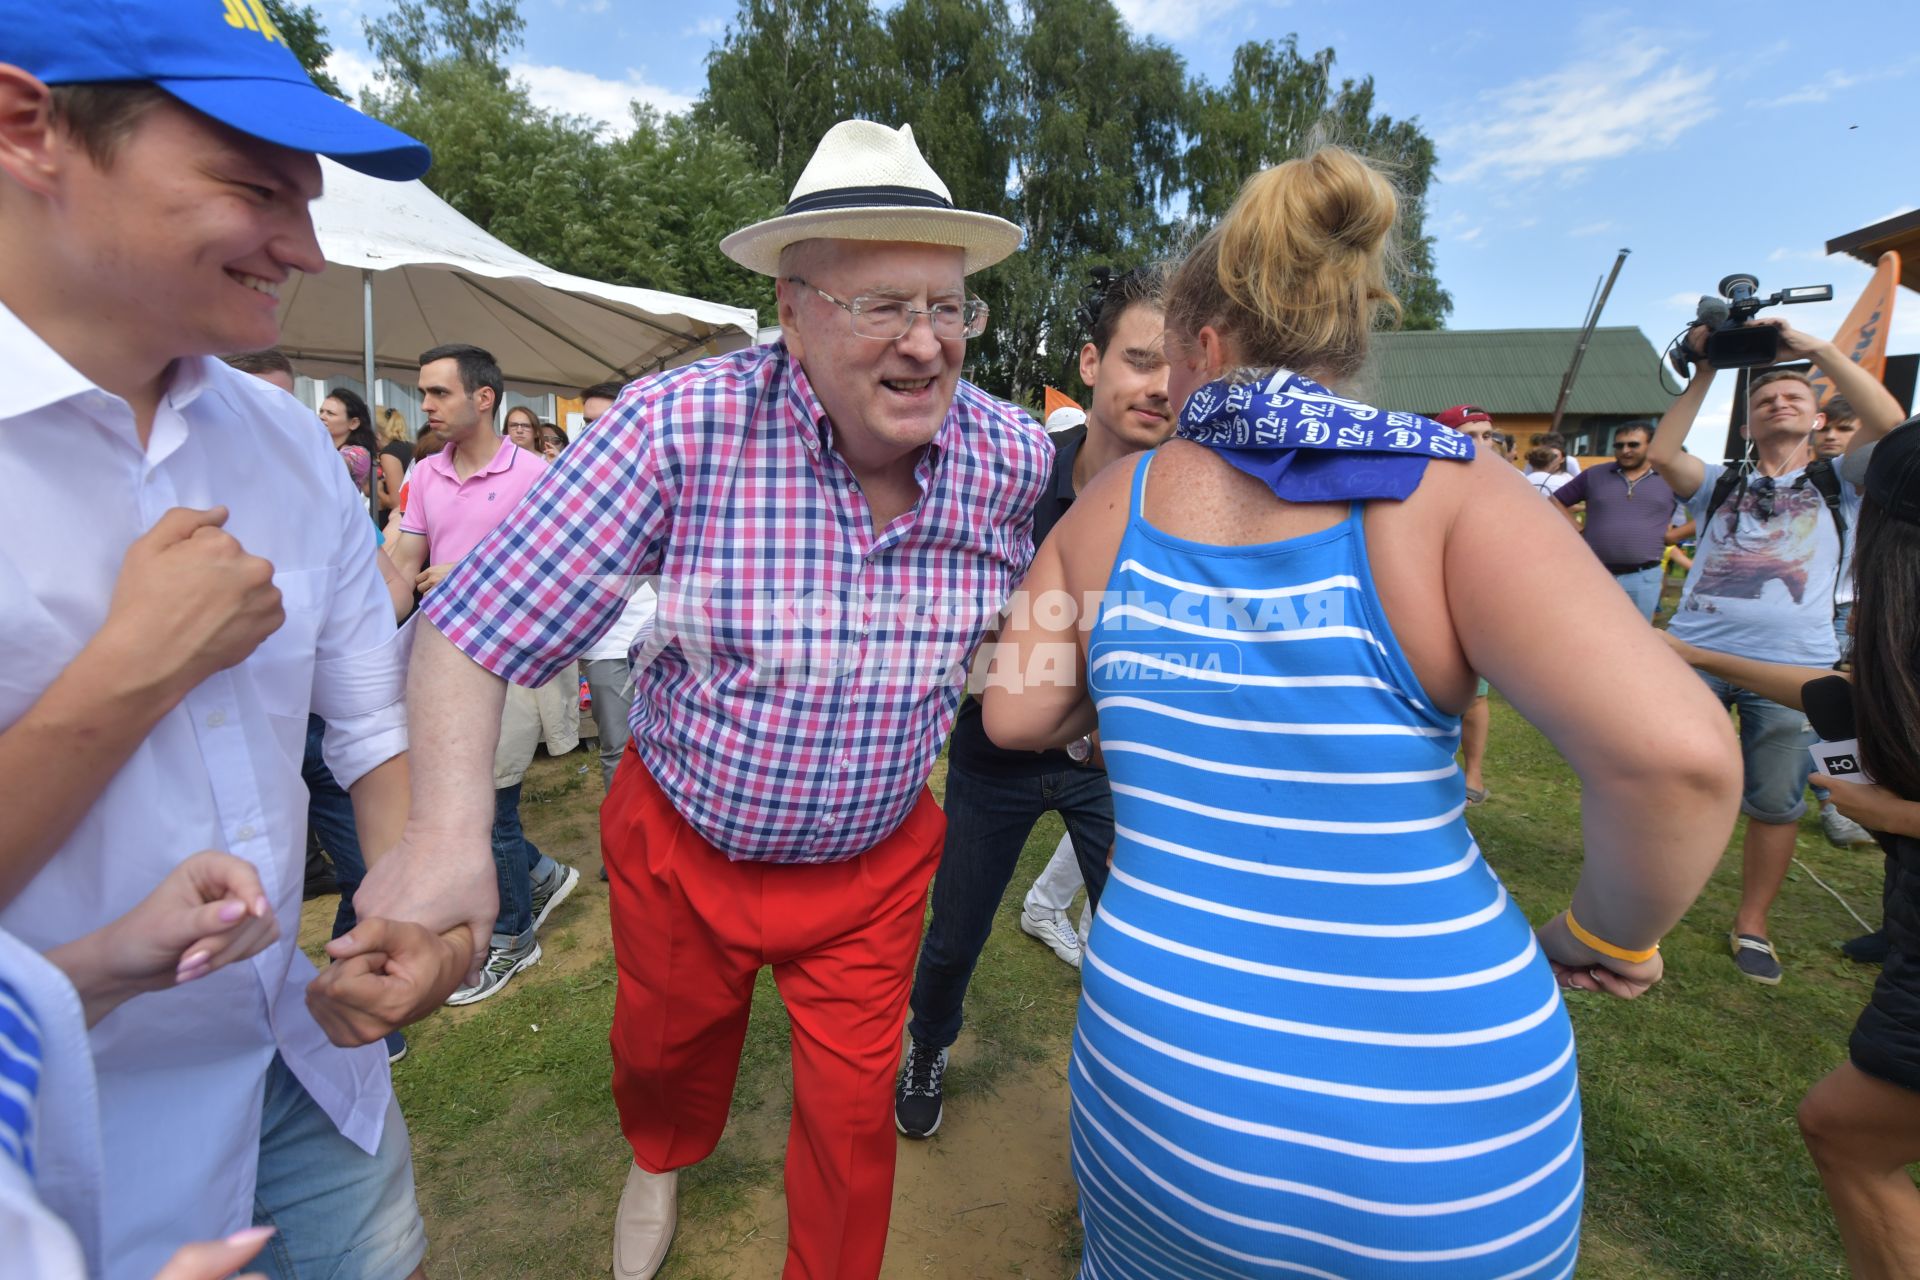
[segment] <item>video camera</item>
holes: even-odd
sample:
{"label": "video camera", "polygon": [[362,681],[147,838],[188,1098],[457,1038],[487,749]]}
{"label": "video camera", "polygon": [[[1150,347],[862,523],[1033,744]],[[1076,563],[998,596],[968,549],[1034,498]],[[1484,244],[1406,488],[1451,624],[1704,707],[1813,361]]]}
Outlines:
{"label": "video camera", "polygon": [[1718,296],[1701,296],[1697,307],[1696,322],[1708,328],[1703,351],[1695,351],[1682,336],[1669,352],[1673,367],[1683,377],[1690,373],[1692,364],[1703,358],[1716,368],[1725,369],[1772,364],[1778,357],[1778,332],[1771,326],[1749,327],[1748,322],[1762,307],[1832,300],[1832,285],[1806,286],[1784,289],[1765,297],[1758,296],[1758,278],[1739,272],[1726,277],[1718,284]]}

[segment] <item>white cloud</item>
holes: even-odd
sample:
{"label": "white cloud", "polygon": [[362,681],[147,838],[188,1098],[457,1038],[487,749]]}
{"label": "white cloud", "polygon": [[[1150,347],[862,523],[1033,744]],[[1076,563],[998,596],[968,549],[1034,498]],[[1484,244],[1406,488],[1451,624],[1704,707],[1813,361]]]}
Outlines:
{"label": "white cloud", "polygon": [[571,68],[520,62],[509,65],[510,74],[525,85],[534,104],[549,110],[587,117],[601,123],[610,133],[621,137],[632,130],[629,103],[637,99],[668,113],[684,112],[693,105],[694,97],[650,82],[639,72],[629,69],[624,79],[614,80]]}
{"label": "white cloud", "polygon": [[[1125,22],[1137,34],[1169,41],[1219,27],[1234,10],[1246,7],[1254,0],[1116,0],[1116,6]],[[1280,7],[1271,1],[1262,7]]]}
{"label": "white cloud", "polygon": [[1789,93],[1774,97],[1760,97],[1749,100],[1746,105],[1751,108],[1781,107],[1825,102],[1838,93],[1865,84],[1902,77],[1916,65],[1915,58],[1894,66],[1862,71],[1830,70],[1814,82]]}
{"label": "white cloud", "polygon": [[1443,154],[1461,158],[1441,176],[1447,181],[1464,182],[1487,176],[1527,179],[1558,171],[1577,170],[1652,146],[1666,146],[1715,113],[1709,89],[1717,75],[1713,67],[1688,67],[1650,32],[1630,30],[1611,32],[1606,43],[1557,70],[1482,93],[1469,109],[1472,119],[1441,134]]}
{"label": "white cloud", "polygon": [[357,102],[361,95],[375,84],[375,66],[367,57],[354,52],[336,48],[330,54],[323,65],[326,72]]}
{"label": "white cloud", "polygon": [[1602,234],[1613,228],[1615,224],[1612,220],[1601,220],[1572,228],[1566,233],[1571,237],[1584,237]]}
{"label": "white cloud", "polygon": [[726,17],[712,16],[700,20],[682,30],[682,37],[697,37],[712,40],[717,40],[724,35],[727,25]]}
{"label": "white cloud", "polygon": [[1462,244],[1472,244],[1480,239],[1484,231],[1484,226],[1475,226],[1452,237],[1456,242]]}
{"label": "white cloud", "polygon": [[1778,247],[1768,254],[1767,262],[1790,262],[1821,261],[1827,257],[1824,249],[1793,249],[1785,247]]}

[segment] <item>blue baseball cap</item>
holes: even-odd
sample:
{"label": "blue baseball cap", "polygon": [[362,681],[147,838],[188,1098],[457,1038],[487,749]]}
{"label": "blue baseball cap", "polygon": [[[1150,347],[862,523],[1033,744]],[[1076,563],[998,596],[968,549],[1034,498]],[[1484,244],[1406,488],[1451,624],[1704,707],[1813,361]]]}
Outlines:
{"label": "blue baseball cap", "polygon": [[258,0],[60,0],[49,4],[0,3],[0,61],[13,63],[49,85],[97,82],[150,82],[189,106],[242,133],[292,149],[324,155],[372,177],[411,181],[427,172],[432,158],[427,146],[339,101],[316,87]]}

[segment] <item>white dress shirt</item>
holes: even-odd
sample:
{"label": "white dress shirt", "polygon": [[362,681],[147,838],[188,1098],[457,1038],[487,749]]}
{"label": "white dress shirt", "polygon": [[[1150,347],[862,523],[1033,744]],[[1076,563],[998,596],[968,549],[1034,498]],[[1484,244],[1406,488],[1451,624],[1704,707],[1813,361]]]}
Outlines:
{"label": "white dress shirt", "polygon": [[392,1091],[381,1045],[346,1051],[330,1045],[304,1005],[304,988],[316,971],[298,947],[308,796],[300,773],[309,708],[329,721],[325,758],[343,787],[406,748],[402,637],[374,560],[373,526],[321,424],[291,396],[208,357],[177,361],[144,448],[126,402],[88,382],[2,305],[0,312],[0,578],[0,727],[13,724],[102,626],[126,549],[170,508],[228,506],[227,532],[273,565],[287,620],[242,663],[207,679],[158,722],[45,869],[0,917],[0,925],[42,952],[122,915],[188,854],[212,847],[253,861],[280,921],[280,941],[254,958],[183,987],[136,997],[93,1028],[105,1161],[103,1237],[108,1280],[148,1280],[181,1242],[224,1236],[251,1223],[264,1074],[276,1049],[345,1136],[369,1152],[376,1148]]}

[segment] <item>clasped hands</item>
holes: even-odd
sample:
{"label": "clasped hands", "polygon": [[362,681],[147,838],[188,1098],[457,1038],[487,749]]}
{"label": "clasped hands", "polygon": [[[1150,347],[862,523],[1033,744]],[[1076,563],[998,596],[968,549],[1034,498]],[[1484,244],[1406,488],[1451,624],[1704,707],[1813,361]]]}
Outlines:
{"label": "clasped hands", "polygon": [[431,1013],[464,983],[477,978],[498,909],[497,887],[486,832],[460,840],[435,832],[416,832],[411,824],[394,850],[374,862],[354,898],[355,910],[363,917],[353,929],[326,945],[331,963],[309,984],[306,1000],[310,1011],[334,1044],[348,1047],[370,1043]]}

